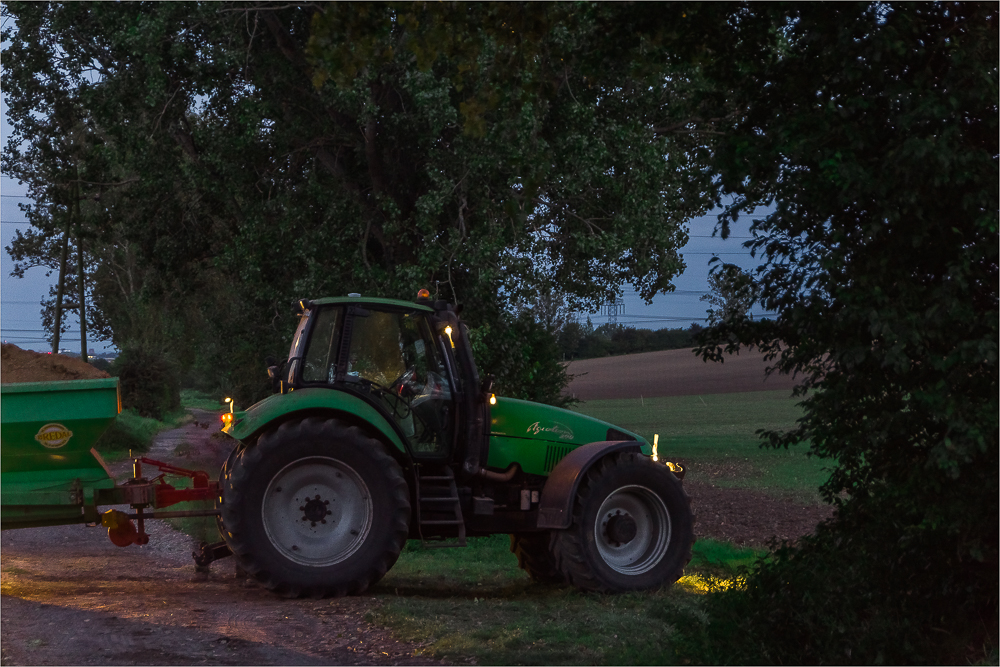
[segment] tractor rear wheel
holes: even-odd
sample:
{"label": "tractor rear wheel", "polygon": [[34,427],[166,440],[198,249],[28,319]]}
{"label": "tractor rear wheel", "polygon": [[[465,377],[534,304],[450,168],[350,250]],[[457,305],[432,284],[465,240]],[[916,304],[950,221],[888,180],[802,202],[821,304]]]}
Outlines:
{"label": "tractor rear wheel", "polygon": [[557,532],[553,541],[554,562],[569,582],[584,590],[602,592],[619,592],[648,589],[671,584],[679,578],[690,558],[694,538],[690,500],[678,480],[666,467],[638,454],[625,454],[605,458],[593,467],[581,482],[574,506],[573,522],[569,528]]}
{"label": "tractor rear wheel", "polygon": [[269,589],[288,597],[310,596],[319,597],[360,593],[380,579],[396,561],[408,535],[410,508],[408,488],[398,464],[385,451],[381,443],[339,420],[310,418],[286,423],[260,437],[257,444],[245,447],[226,465],[221,506],[223,536],[242,568]]}
{"label": "tractor rear wheel", "polygon": [[522,533],[510,534],[511,543],[510,550],[517,558],[519,567],[527,572],[533,581],[540,583],[565,583],[565,578],[555,565],[550,547],[552,536],[551,532]]}

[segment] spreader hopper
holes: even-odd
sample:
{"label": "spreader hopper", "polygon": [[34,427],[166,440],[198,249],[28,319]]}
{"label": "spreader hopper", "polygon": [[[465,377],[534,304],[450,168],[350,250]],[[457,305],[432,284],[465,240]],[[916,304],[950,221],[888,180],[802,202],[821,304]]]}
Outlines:
{"label": "spreader hopper", "polygon": [[3,384],[0,388],[0,455],[2,528],[11,528],[56,525],[93,521],[97,518],[85,516],[84,507],[96,507],[98,490],[115,488],[114,481],[93,446],[120,412],[117,378]]}

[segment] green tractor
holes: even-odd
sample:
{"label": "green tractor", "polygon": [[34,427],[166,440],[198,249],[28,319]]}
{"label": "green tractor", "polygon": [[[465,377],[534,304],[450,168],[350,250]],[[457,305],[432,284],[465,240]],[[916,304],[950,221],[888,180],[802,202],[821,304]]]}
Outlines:
{"label": "green tractor", "polygon": [[694,524],[679,465],[658,461],[654,448],[640,436],[598,420],[551,406],[494,396],[491,376],[481,380],[474,361],[467,329],[447,302],[431,301],[424,290],[416,302],[351,296],[300,301],[300,320],[287,359],[268,368],[276,393],[246,410],[225,414],[223,431],[240,441],[221,470],[219,520],[226,547],[246,572],[272,590],[289,597],[358,594],[379,580],[394,564],[408,538],[433,546],[464,546],[467,537],[506,533],[520,565],[535,581],[567,582],[587,591],[616,592],[654,588],[676,582],[690,558]]}

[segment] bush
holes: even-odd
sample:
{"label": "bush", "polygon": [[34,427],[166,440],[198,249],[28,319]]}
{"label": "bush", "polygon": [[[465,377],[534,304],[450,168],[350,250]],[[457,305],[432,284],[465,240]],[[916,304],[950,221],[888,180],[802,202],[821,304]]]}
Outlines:
{"label": "bush", "polygon": [[914,531],[920,513],[907,512],[885,498],[841,509],[836,521],[829,521],[795,547],[779,548],[770,560],[757,562],[738,587],[709,594],[704,610],[708,621],[671,619],[683,630],[670,659],[705,664],[956,664],[986,660],[997,652],[997,619],[996,561],[940,548],[954,540],[947,526]]}
{"label": "bush", "polygon": [[138,348],[124,349],[112,367],[111,373],[118,376],[123,409],[133,409],[141,416],[162,420],[165,414],[180,407],[180,385],[178,373],[174,367],[163,354]]}
{"label": "bush", "polygon": [[111,363],[107,359],[101,358],[96,358],[89,362],[93,367],[97,369],[111,374]]}
{"label": "bush", "polygon": [[474,354],[481,377],[491,372],[496,378],[495,392],[504,396],[564,407],[573,403],[573,399],[562,394],[562,390],[569,381],[564,367],[559,362],[560,354],[556,336],[541,324],[532,320],[529,314],[522,314],[513,319],[495,318],[492,322],[470,330],[470,338]]}

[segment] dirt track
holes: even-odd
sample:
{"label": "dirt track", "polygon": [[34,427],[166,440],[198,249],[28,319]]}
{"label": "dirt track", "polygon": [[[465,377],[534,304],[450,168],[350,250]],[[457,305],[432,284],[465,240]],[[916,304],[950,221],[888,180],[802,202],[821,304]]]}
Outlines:
{"label": "dirt track", "polygon": [[790,390],[797,384],[791,377],[777,374],[765,375],[767,365],[758,350],[744,348],[738,355],[726,356],[724,363],[705,363],[689,349],[671,350],[621,356],[572,361],[566,367],[573,378],[565,392],[582,400],[709,394],[786,389]]}

